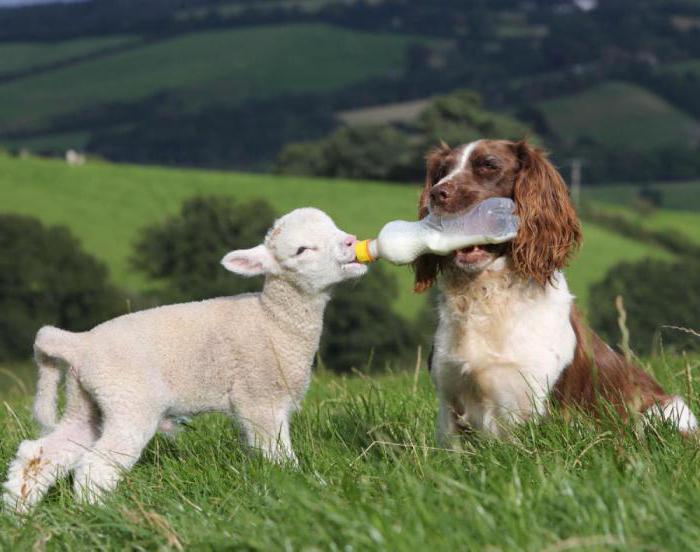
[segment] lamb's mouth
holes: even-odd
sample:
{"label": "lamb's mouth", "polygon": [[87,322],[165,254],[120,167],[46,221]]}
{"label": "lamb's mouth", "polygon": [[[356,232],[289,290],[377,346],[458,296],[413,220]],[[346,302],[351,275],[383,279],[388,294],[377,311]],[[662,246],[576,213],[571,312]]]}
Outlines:
{"label": "lamb's mouth", "polygon": [[340,261],[340,266],[342,270],[358,271],[366,269],[366,265],[358,261],[354,258],[344,261]]}

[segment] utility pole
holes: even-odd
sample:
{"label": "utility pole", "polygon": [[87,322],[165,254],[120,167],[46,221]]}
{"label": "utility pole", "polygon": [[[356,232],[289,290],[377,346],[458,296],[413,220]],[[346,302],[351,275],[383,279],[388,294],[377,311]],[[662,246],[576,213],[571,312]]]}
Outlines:
{"label": "utility pole", "polygon": [[571,176],[570,180],[571,184],[571,195],[573,203],[576,207],[580,207],[581,191],[581,174],[582,162],[580,158],[574,158],[571,163]]}

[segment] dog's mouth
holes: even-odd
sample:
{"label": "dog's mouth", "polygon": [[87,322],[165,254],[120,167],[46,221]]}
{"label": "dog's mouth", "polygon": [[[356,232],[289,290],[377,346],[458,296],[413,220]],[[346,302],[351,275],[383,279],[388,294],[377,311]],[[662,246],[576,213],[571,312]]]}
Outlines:
{"label": "dog's mouth", "polygon": [[497,257],[503,253],[505,244],[486,244],[484,245],[475,245],[458,250],[453,253],[455,262],[461,265],[473,265],[482,263]]}

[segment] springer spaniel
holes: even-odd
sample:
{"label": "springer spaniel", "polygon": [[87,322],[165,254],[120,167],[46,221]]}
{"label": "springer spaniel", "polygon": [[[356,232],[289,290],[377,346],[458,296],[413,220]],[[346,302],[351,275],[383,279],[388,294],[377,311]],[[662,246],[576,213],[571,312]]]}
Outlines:
{"label": "springer spaniel", "polygon": [[584,324],[577,312],[562,270],[582,239],[580,222],[570,201],[564,180],[542,151],[523,141],[479,140],[453,149],[443,144],[428,155],[426,184],[421,196],[419,218],[425,217],[429,211],[438,215],[458,213],[489,197],[513,198],[520,221],[518,235],[512,243],[464,248],[448,256],[424,255],[415,262],[416,292],[424,292],[440,278],[439,322],[430,363],[431,373],[439,397],[438,436],[443,444],[451,444],[462,431],[471,428],[502,437],[511,425],[546,413],[550,396],[564,408],[577,407],[594,413],[601,403],[611,404],[623,419],[632,411],[669,420],[684,434],[697,430],[697,420],[680,397],[668,395],[650,375],[615,352]]}

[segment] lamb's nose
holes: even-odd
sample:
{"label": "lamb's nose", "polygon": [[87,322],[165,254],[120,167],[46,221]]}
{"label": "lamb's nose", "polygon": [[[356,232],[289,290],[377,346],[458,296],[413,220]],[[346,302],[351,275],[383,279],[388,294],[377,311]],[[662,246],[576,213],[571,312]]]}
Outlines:
{"label": "lamb's nose", "polygon": [[435,186],[430,193],[430,197],[432,202],[436,204],[440,204],[445,203],[449,199],[450,195],[450,191],[443,186]]}
{"label": "lamb's nose", "polygon": [[347,235],[345,241],[344,240],[344,245],[348,247],[352,247],[357,241],[357,237],[354,235]]}

